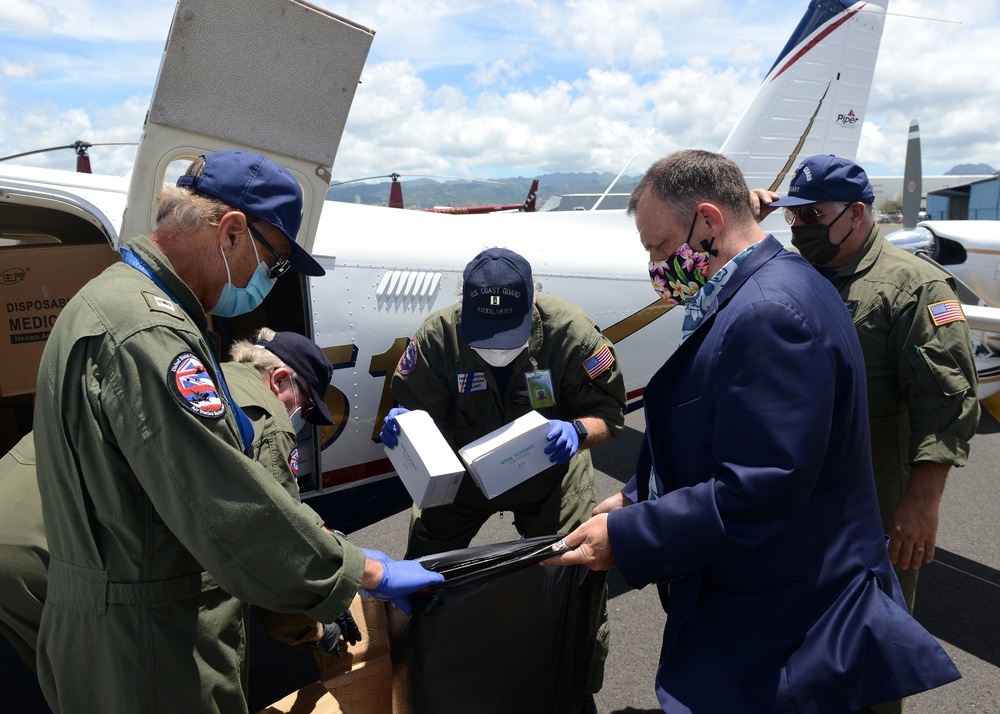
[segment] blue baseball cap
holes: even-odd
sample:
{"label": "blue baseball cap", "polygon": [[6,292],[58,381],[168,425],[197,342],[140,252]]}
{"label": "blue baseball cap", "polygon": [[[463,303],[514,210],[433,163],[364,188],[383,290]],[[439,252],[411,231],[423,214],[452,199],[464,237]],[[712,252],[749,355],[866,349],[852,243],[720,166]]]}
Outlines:
{"label": "blue baseball cap", "polygon": [[302,222],[303,202],[301,187],[290,171],[260,154],[241,150],[225,150],[202,155],[205,163],[201,176],[183,175],[178,178],[177,185],[190,187],[215,198],[257,219],[265,221],[277,228],[291,243],[289,259],[292,269],[299,273],[312,276],[322,276],[326,272],[311,255],[295,241]]}
{"label": "blue baseball cap", "polygon": [[795,169],[789,186],[788,195],[772,202],[769,206],[778,207],[795,207],[825,201],[874,203],[874,193],[865,171],[858,165],[852,161],[832,155],[816,155],[806,159]]}
{"label": "blue baseball cap", "polygon": [[531,267],[521,255],[504,248],[491,248],[481,252],[466,266],[463,276],[463,295],[461,313],[461,337],[471,348],[487,349],[515,349],[526,344],[530,336],[534,290]]}

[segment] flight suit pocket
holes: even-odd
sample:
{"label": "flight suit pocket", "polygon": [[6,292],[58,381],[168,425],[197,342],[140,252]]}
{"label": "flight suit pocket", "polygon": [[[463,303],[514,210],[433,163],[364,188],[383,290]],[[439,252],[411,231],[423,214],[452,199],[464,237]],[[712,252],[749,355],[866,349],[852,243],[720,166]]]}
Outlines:
{"label": "flight suit pocket", "polygon": [[921,382],[927,391],[932,392],[935,387],[943,394],[947,396],[952,396],[963,393],[970,389],[970,385],[951,353],[938,339],[933,339],[918,348],[920,358],[917,363],[917,367]]}

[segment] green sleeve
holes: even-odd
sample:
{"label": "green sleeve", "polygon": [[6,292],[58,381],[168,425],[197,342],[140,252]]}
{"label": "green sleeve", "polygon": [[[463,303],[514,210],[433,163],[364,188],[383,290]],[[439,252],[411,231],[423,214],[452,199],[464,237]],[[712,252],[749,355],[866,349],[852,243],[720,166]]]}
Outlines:
{"label": "green sleeve", "polygon": [[956,295],[944,280],[929,280],[920,285],[910,296],[906,296],[890,334],[890,345],[899,362],[898,374],[900,393],[907,403],[910,426],[909,462],[928,461],[963,467],[968,459],[969,441],[976,432],[980,413],[978,404],[977,375],[968,325],[964,319],[936,325],[928,306],[947,301],[957,301]]}

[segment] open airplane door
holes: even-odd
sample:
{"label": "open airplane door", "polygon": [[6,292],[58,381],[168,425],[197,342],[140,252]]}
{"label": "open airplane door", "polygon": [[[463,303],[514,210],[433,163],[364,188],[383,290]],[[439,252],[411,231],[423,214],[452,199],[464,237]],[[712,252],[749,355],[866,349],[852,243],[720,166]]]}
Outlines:
{"label": "open airplane door", "polygon": [[178,0],[133,169],[121,234],[124,240],[153,231],[155,224],[154,198],[173,162],[187,162],[208,151],[245,148],[265,154],[293,172],[304,190],[304,216],[298,242],[311,252],[336,153],[366,58],[375,32],[300,0]]}
{"label": "open airplane door", "polygon": [[[296,240],[312,254],[333,164],[359,80],[375,32],[300,0],[178,0],[134,164],[121,231],[122,242],[155,229],[155,197],[165,180],[173,181],[193,159],[207,152],[230,149],[249,149],[265,155],[290,170],[302,186],[304,200],[302,225]],[[309,310],[311,282],[294,274],[279,281],[262,308],[234,320],[213,320],[213,328],[223,336],[224,350],[232,339],[249,338],[259,326],[296,331],[316,340],[314,315]],[[314,495],[321,483],[321,439],[299,436],[299,484],[304,496]]]}

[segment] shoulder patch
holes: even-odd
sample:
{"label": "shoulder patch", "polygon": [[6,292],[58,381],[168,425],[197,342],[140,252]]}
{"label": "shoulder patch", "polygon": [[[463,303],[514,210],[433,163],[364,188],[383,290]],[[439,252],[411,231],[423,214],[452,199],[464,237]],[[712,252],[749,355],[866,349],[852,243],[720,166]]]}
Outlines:
{"label": "shoulder patch", "polygon": [[596,353],[583,362],[583,367],[591,379],[594,379],[611,367],[615,360],[615,356],[611,351],[608,345],[603,345]]}
{"label": "shoulder patch", "polygon": [[965,321],[965,317],[960,304],[957,300],[948,300],[928,305],[927,306],[933,322],[937,326],[956,321]]}
{"label": "shoulder patch", "polygon": [[161,296],[146,291],[142,291],[142,295],[149,307],[151,311],[161,312],[183,320],[185,316],[179,305],[168,299]]}
{"label": "shoulder patch", "polygon": [[397,369],[401,375],[407,375],[413,372],[417,366],[419,354],[416,341],[412,338],[410,338],[406,347],[398,362]]}
{"label": "shoulder patch", "polygon": [[225,413],[225,404],[213,379],[198,357],[189,351],[176,356],[171,362],[166,378],[169,391],[184,408],[199,416],[214,419],[222,418]]}
{"label": "shoulder patch", "polygon": [[296,482],[298,481],[299,471],[299,456],[298,449],[294,448],[289,457],[289,468]]}

